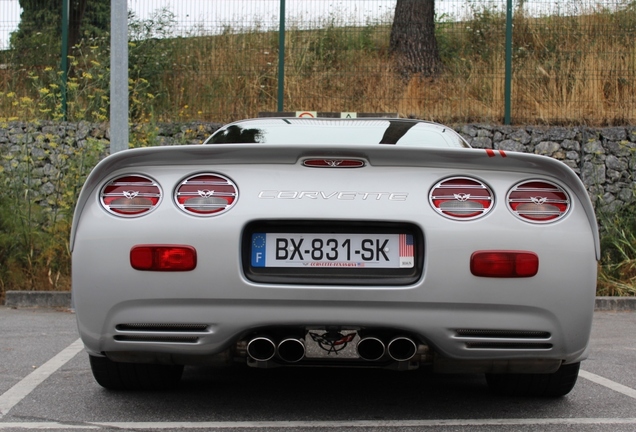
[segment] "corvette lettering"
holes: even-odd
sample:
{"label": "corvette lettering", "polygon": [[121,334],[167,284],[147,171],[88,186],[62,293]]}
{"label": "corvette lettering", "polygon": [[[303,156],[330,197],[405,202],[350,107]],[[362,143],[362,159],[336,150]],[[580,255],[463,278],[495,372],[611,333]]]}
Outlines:
{"label": "corvette lettering", "polygon": [[259,193],[258,198],[263,199],[284,199],[291,200],[296,199],[329,200],[376,200],[405,201],[408,197],[408,193],[396,192],[367,192],[345,191],[288,191],[264,190]]}

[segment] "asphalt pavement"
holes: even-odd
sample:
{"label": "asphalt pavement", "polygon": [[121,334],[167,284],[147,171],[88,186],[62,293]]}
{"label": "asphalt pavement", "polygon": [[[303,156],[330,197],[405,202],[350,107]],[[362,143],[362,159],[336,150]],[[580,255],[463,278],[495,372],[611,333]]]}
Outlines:
{"label": "asphalt pavement", "polygon": [[439,430],[444,431],[636,431],[636,312],[595,312],[590,357],[583,362],[578,384],[568,396],[556,399],[506,398],[490,394],[482,375],[434,375],[424,371],[402,372],[384,370],[314,369],[304,368],[263,370],[237,366],[227,370],[187,367],[179,389],[167,392],[109,392],[95,383],[77,333],[74,314],[66,310],[37,309],[15,309],[0,306],[0,431],[47,430],[151,430],[322,431],[350,430],[395,431]]}

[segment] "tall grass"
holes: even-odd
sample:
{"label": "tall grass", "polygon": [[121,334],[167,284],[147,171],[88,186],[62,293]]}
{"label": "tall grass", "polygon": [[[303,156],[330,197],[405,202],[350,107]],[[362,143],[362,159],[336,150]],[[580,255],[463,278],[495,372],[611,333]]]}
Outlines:
{"label": "tall grass", "polygon": [[[470,122],[500,122],[504,114],[504,66],[505,16],[501,10],[476,7],[461,21],[438,17],[436,35],[445,70],[434,80],[415,76],[406,79],[396,72],[389,50],[389,22],[374,22],[362,27],[347,27],[336,17],[330,16],[311,30],[289,26],[286,37],[284,99],[285,110],[393,112],[447,123]],[[531,17],[519,10],[514,17],[512,120],[518,124],[575,124],[599,125],[632,124],[636,119],[636,9],[630,6],[613,12],[598,7],[572,16]],[[194,33],[189,37],[170,37],[177,22],[168,10],[160,10],[147,22],[131,20],[131,77],[135,83],[146,82],[136,94],[141,103],[133,114],[133,120],[193,120],[226,121],[255,116],[261,111],[275,111],[277,106],[278,34],[257,26],[251,30],[226,28],[223,34],[213,35]],[[27,74],[42,75],[33,70],[22,70],[10,58],[1,60],[10,67],[0,72],[0,99],[0,118],[11,118],[15,101],[6,97],[12,92],[17,98],[38,96]],[[82,82],[82,75],[72,75],[85,97],[79,99],[73,115],[81,115],[83,105],[94,103],[89,94],[101,99],[107,92],[108,40],[83,41],[85,53],[104,66],[103,85],[92,88]],[[45,113],[35,112],[34,117],[47,118]],[[90,65],[75,64],[75,68],[84,69]]]}
{"label": "tall grass", "polygon": [[[469,20],[460,22],[440,20],[437,26],[437,38],[445,69],[437,79],[427,79],[417,76],[404,80],[394,69],[394,62],[389,53],[389,25],[372,24],[362,28],[338,27],[329,22],[320,30],[290,30],[287,35],[285,89],[285,106],[287,110],[313,109],[323,111],[390,111],[448,123],[481,121],[498,122],[503,118],[505,17],[500,11],[474,10]],[[533,17],[516,14],[514,24],[513,93],[513,121],[517,123],[610,125],[633,123],[636,119],[636,10],[626,9],[618,12],[600,10],[576,16]],[[170,52],[182,53],[173,60],[173,70],[162,75],[160,86],[182,117],[226,121],[256,114],[260,111],[274,111],[276,107],[278,41],[276,33],[261,32],[235,33],[228,29],[228,33],[217,36],[203,36],[165,41],[171,45]]]}
{"label": "tall grass", "polygon": [[572,17],[549,17],[538,19],[525,18],[516,20],[515,27],[517,53],[516,66],[518,80],[515,84],[516,93],[515,102],[529,114],[549,124],[553,118],[563,122],[596,125],[633,123],[636,116],[635,84],[633,79],[636,71],[636,48],[634,34],[636,23],[636,13],[632,8],[614,13],[603,11]]}

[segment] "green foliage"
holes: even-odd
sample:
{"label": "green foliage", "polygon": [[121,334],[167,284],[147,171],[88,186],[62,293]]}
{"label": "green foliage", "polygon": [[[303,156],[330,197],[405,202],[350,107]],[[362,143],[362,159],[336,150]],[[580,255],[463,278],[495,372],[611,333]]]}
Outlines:
{"label": "green foliage", "polygon": [[[75,202],[86,176],[104,153],[103,143],[91,138],[77,142],[70,138],[62,139],[54,134],[35,134],[32,125],[29,132],[23,135],[18,151],[2,155],[7,168],[0,166],[0,298],[6,289],[70,289],[70,257],[68,241]],[[152,22],[133,21],[130,54],[134,62],[131,66],[129,84],[131,120],[145,125],[132,132],[132,147],[156,145],[157,128],[153,123],[151,104],[155,96],[150,91],[150,79],[157,83],[157,73],[168,68],[165,46],[159,38],[152,39],[151,35],[165,36],[172,21],[171,14],[151,18]],[[69,55],[69,78],[67,84],[68,120],[75,121],[107,122],[109,106],[109,38],[105,36],[89,37],[87,32],[84,38],[74,46],[73,55]],[[42,68],[30,68],[20,94],[14,91],[0,92],[0,122],[21,121],[61,120],[64,114],[62,110],[62,95],[63,83],[57,67],[47,66]],[[45,186],[41,183],[43,168],[48,172]],[[50,193],[41,193],[43,186]]]}
{"label": "green foliage", "polygon": [[[159,84],[164,74],[173,69],[175,58],[178,54],[176,50],[178,39],[171,38],[176,22],[175,15],[169,10],[165,8],[154,11],[146,20],[140,20],[131,11],[128,18],[129,40],[129,77],[132,87],[130,120],[146,119],[151,113],[151,107],[155,104],[167,104],[168,100],[166,92],[161,90]],[[151,95],[152,101],[148,100],[147,94]]]}
{"label": "green foliage", "polygon": [[48,64],[59,64],[62,2],[55,0],[44,1],[30,0],[21,0],[20,5],[22,9],[21,20],[17,30],[10,36],[10,42],[15,63],[26,66]]}
{"label": "green foliage", "polygon": [[[20,5],[22,9],[21,19],[17,30],[11,35],[10,42],[14,56],[13,61],[17,64],[25,66],[59,66],[59,53],[61,52],[62,12],[63,1],[57,0],[20,0]],[[83,38],[91,38],[103,36],[109,33],[110,21],[110,0],[69,0],[69,44],[71,48]]]}
{"label": "green foliage", "polygon": [[[337,22],[331,21],[322,29],[309,32],[304,32],[308,45],[308,52],[316,63],[320,63],[320,67],[332,67],[337,68],[343,64],[343,57],[347,57],[354,56],[360,52],[372,53],[376,48],[376,44],[373,38],[375,29],[373,25],[368,25],[360,30],[337,25]],[[318,65],[314,64],[314,68]]]}
{"label": "green foliage", "polygon": [[[69,76],[66,86],[67,109],[66,118],[71,121],[107,122],[109,112],[109,86],[110,82],[108,37],[86,39],[74,47],[76,55],[69,55]],[[61,74],[57,68],[48,66],[42,69],[32,69],[26,74],[27,82],[20,95],[13,91],[4,93],[0,91],[0,121],[61,120],[64,116],[62,104],[64,83]],[[129,86],[131,122],[146,121],[152,114],[152,101],[155,97],[150,91],[150,82],[143,77],[139,66],[135,65],[130,70]]]}
{"label": "green foliage", "polygon": [[72,145],[53,134],[41,134],[34,136],[32,127],[27,127],[30,131],[22,136],[18,151],[1,155],[8,167],[0,169],[0,298],[5,290],[16,289],[67,289],[70,275],[70,256],[68,245],[72,215],[80,189],[88,173],[97,162],[104,151],[103,143],[90,138],[78,145]]}
{"label": "green foliage", "polygon": [[503,52],[504,44],[506,15],[504,11],[498,10],[496,6],[492,7],[472,3],[468,5],[471,10],[470,19],[458,21],[450,16],[443,14],[436,17],[436,36],[441,57],[445,64],[460,59],[468,60],[492,61],[495,57],[495,53]]}
{"label": "green foliage", "polygon": [[[111,0],[71,0],[70,24],[71,28],[75,23],[79,24],[78,32],[80,38],[87,38],[102,37],[109,34],[110,28],[110,21],[111,11],[110,6]],[[84,3],[85,11],[80,21],[76,22],[82,6],[81,3]],[[71,40],[71,46],[79,41]]]}
{"label": "green foliage", "polygon": [[602,255],[599,270],[599,282],[598,295],[618,296],[636,296],[636,213],[631,206],[625,206],[616,213],[610,214],[599,212],[599,221],[601,225],[601,245]]}

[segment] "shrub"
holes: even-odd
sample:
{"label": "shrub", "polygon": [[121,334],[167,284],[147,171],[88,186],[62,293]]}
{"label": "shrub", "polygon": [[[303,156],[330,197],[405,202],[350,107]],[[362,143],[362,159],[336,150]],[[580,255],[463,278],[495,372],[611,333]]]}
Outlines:
{"label": "shrub", "polygon": [[617,296],[636,296],[636,213],[631,206],[627,206],[613,214],[600,213],[599,218],[601,225],[601,245],[602,255],[599,267],[598,295]]}
{"label": "shrub", "polygon": [[0,164],[0,298],[6,290],[16,289],[37,290],[70,290],[70,262],[69,239],[72,216],[78,194],[88,173],[104,153],[104,146],[100,141],[90,138],[78,144],[63,141],[53,134],[34,134],[34,127],[28,124],[17,149],[1,155],[6,168]]}

